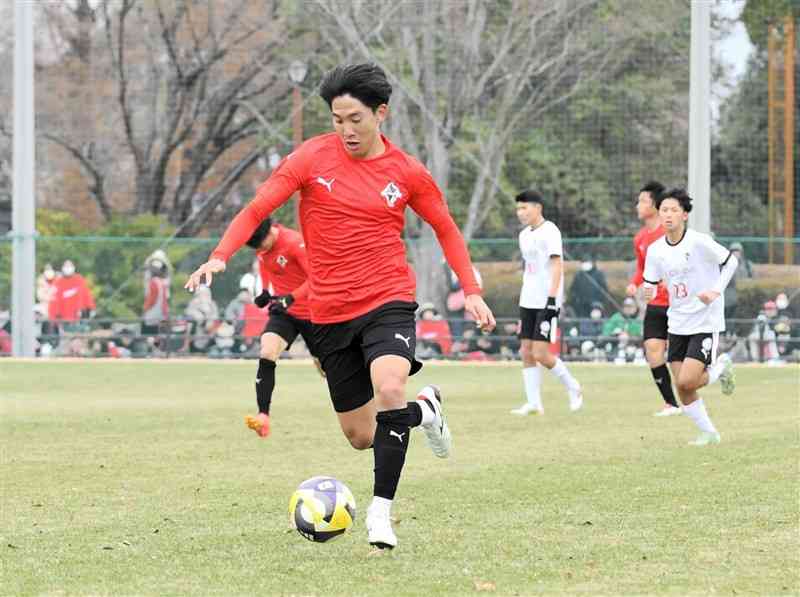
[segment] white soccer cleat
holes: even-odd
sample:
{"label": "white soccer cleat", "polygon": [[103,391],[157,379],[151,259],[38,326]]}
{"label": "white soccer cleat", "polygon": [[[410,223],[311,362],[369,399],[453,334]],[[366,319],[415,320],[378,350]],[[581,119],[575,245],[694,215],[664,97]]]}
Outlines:
{"label": "white soccer cleat", "polygon": [[582,408],[583,404],[582,388],[579,385],[576,389],[572,389],[568,391],[569,397],[569,407],[571,412],[575,412],[580,410]]}
{"label": "white soccer cleat", "polygon": [[713,444],[719,444],[721,441],[721,435],[717,432],[711,432],[703,431],[696,439],[689,442],[689,445],[694,446],[705,446]]}
{"label": "white soccer cleat", "polygon": [[370,506],[367,511],[366,521],[366,525],[368,532],[368,539],[370,544],[381,549],[393,549],[397,544],[397,538],[392,528],[389,515],[387,511]]}
{"label": "white soccer cleat", "polygon": [[522,416],[526,416],[531,414],[538,415],[543,415],[544,413],[543,409],[538,409],[533,405],[527,402],[518,408],[511,410],[510,413],[516,415]]}
{"label": "white soccer cleat", "polygon": [[725,353],[718,356],[717,362],[722,366],[722,371],[719,377],[722,393],[725,395],[732,395],[735,389],[735,377],[733,367],[733,363],[729,355]]}
{"label": "white soccer cleat", "polygon": [[652,416],[657,417],[664,417],[680,415],[682,414],[682,409],[676,407],[669,404],[664,404],[666,405]]}
{"label": "white soccer cleat", "polygon": [[452,440],[450,431],[443,414],[441,393],[438,387],[433,385],[428,385],[421,389],[416,400],[422,400],[428,404],[434,410],[434,418],[433,422],[427,425],[421,425],[425,434],[427,443],[434,455],[440,458],[445,458],[449,457],[452,446]]}

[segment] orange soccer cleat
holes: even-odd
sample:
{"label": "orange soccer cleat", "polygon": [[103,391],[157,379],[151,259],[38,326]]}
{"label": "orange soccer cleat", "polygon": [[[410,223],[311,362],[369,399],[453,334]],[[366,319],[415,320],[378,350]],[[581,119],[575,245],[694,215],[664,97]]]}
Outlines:
{"label": "orange soccer cleat", "polygon": [[249,415],[245,416],[245,422],[248,428],[249,428],[256,432],[260,437],[265,438],[270,434],[270,416],[264,413],[260,413],[254,417]]}

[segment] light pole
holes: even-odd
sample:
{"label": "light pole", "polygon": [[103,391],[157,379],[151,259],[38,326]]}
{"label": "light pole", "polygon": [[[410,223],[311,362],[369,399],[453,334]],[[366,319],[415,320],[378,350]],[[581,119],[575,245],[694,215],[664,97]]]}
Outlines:
{"label": "light pole", "polygon": [[[293,87],[292,92],[292,117],[293,139],[293,148],[297,149],[303,141],[303,110],[302,97],[300,86],[306,77],[307,71],[307,65],[303,62],[299,60],[295,60],[289,65],[288,74]],[[299,197],[299,193],[296,193],[295,199],[295,210],[296,224],[300,230]]]}

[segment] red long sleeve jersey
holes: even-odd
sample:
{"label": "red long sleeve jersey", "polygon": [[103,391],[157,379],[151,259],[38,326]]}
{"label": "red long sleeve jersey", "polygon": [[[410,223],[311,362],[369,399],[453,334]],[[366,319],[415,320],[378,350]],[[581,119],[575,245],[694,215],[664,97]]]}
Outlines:
{"label": "red long sleeve jersey", "polygon": [[278,237],[270,250],[256,252],[263,286],[265,289],[271,283],[274,294],[279,295],[292,294],[295,300],[287,313],[299,319],[310,320],[310,309],[306,282],[308,277],[308,264],[304,242],[300,234],[295,231],[280,225],[275,225],[279,230]]}
{"label": "red long sleeve jersey", "polygon": [[[665,235],[665,229],[660,225],[657,229],[651,230],[646,227],[641,228],[634,238],[633,243],[636,256],[636,271],[629,282],[639,287],[644,283],[643,272],[648,248],[651,244]],[[659,284],[656,295],[649,304],[656,306],[669,306],[669,295],[666,288],[663,284]]]}
{"label": "red long sleeve jersey", "polygon": [[211,257],[226,260],[247,241],[259,223],[290,198],[295,191],[300,191],[300,218],[309,262],[309,291],[312,320],[318,323],[332,323],[350,320],[393,300],[410,301],[415,300],[416,280],[407,261],[402,233],[405,222],[405,208],[410,207],[434,229],[448,262],[456,273],[466,294],[480,294],[464,241],[448,210],[444,197],[429,172],[421,163],[398,148],[384,136],[385,152],[373,158],[361,160],[350,157],[336,133],[328,133],[308,140],[280,163],[268,180],[259,188],[255,199],[236,216]]}

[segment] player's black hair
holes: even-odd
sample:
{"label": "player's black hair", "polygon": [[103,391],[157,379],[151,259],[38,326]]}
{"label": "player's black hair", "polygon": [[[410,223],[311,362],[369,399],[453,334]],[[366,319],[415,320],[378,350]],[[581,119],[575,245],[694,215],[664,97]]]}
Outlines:
{"label": "player's black hair", "polygon": [[528,189],[520,193],[514,198],[517,203],[525,202],[530,203],[537,203],[543,206],[543,199],[540,193],[532,189]]}
{"label": "player's black hair", "polygon": [[373,63],[364,63],[360,64],[339,65],[326,73],[321,84],[319,94],[331,109],[332,103],[335,98],[345,95],[349,95],[366,105],[374,112],[380,105],[388,103],[392,93],[392,85],[388,82],[385,72],[380,67]]}
{"label": "player's black hair", "polygon": [[640,189],[639,193],[645,192],[649,193],[654,202],[667,188],[661,183],[657,181],[649,181]]}
{"label": "player's black hair", "polygon": [[674,188],[662,193],[656,198],[656,208],[660,210],[661,203],[666,199],[674,199],[678,201],[685,213],[690,213],[692,209],[692,199],[688,194],[686,190],[681,188]]}
{"label": "player's black hair", "polygon": [[272,220],[268,217],[260,223],[246,243],[250,247],[254,249],[258,249],[263,241],[269,233],[272,225]]}

